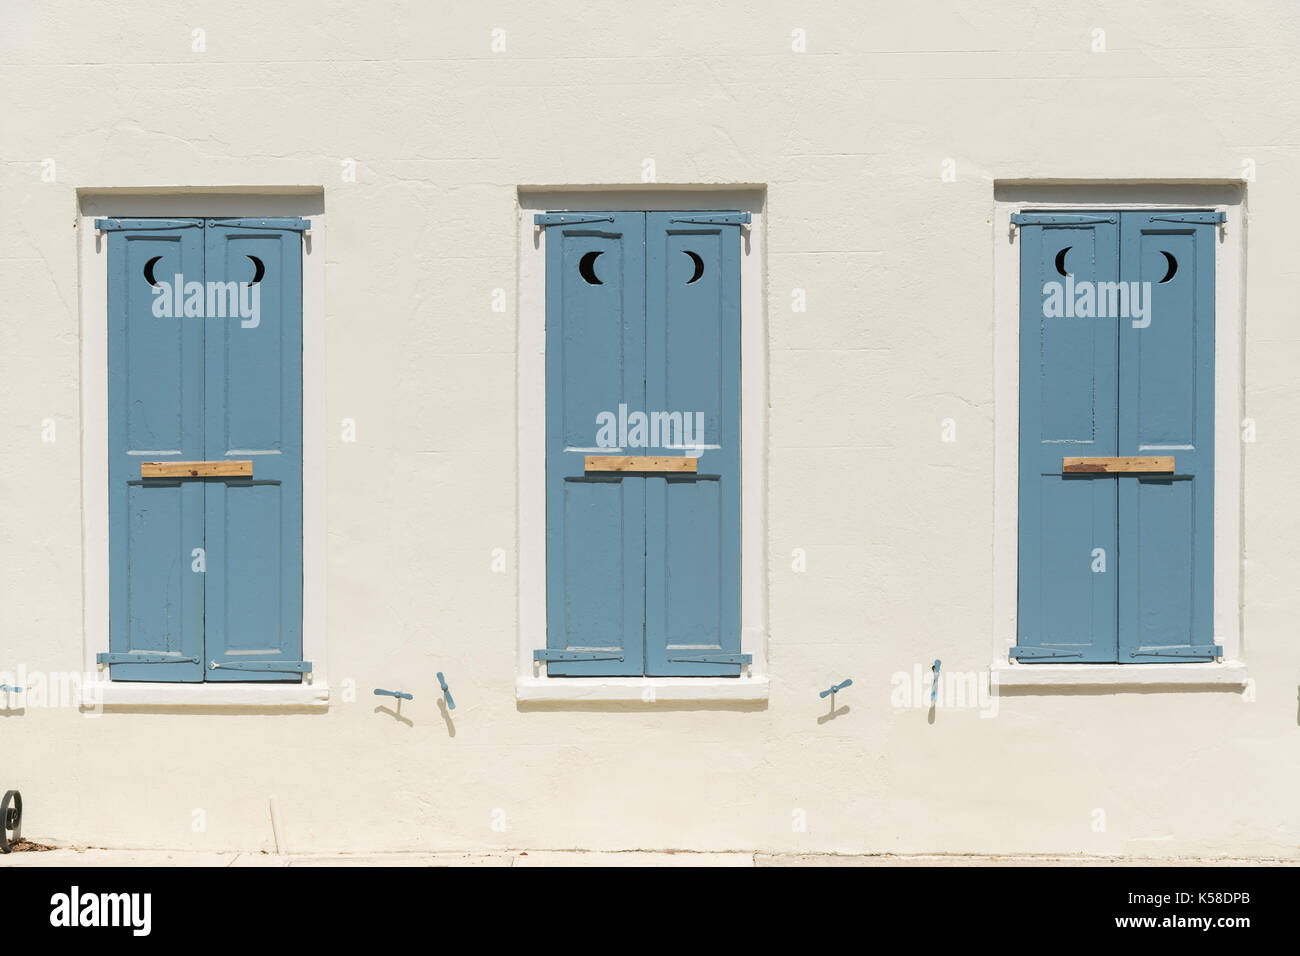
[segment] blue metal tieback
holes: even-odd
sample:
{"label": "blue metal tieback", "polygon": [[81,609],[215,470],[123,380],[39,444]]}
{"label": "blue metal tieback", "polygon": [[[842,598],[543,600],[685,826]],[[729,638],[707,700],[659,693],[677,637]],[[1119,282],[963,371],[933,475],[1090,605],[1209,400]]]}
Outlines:
{"label": "blue metal tieback", "polygon": [[832,695],[853,683],[852,679],[846,679],[838,684],[834,684],[826,690],[820,692],[819,695],[822,698]]}
{"label": "blue metal tieback", "polygon": [[396,691],[381,689],[375,689],[373,693],[377,696],[389,696],[403,700],[413,700],[413,694]]}
{"label": "blue metal tieback", "polygon": [[23,693],[23,688],[16,686],[4,685],[0,685],[0,692]]}
{"label": "blue metal tieback", "polygon": [[939,684],[939,679],[941,664],[941,660],[935,659],[932,669],[934,677],[932,685],[930,699],[932,704],[936,702],[937,692]]}
{"label": "blue metal tieback", "polygon": [[437,677],[447,705],[448,709],[455,709],[455,703],[449,691],[446,681],[442,672],[438,672]]}

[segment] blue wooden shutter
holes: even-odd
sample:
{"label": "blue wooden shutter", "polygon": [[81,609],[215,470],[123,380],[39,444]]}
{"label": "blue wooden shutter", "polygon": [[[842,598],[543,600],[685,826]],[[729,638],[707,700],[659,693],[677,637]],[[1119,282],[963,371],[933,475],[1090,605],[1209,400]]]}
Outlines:
{"label": "blue wooden shutter", "polygon": [[645,520],[645,477],[634,475],[585,473],[585,454],[645,454],[645,449],[597,447],[597,414],[618,413],[621,404],[630,412],[645,408],[644,213],[603,213],[554,216],[546,230],[546,404],[547,649],[536,653],[553,676],[642,675],[644,654]]}
{"label": "blue wooden shutter", "polygon": [[1223,652],[1214,646],[1212,616],[1213,578],[1214,274],[1215,224],[1223,214],[1146,211],[1122,213],[1121,279],[1149,284],[1151,299],[1148,326],[1122,320],[1119,329],[1119,455],[1159,455],[1175,457],[1174,476],[1123,476],[1119,478],[1120,573],[1119,578],[1119,662],[1126,663],[1209,660]]}
{"label": "blue wooden shutter", "polygon": [[[661,447],[655,454],[698,456],[697,474],[652,475],[646,478],[646,675],[737,675],[741,672],[740,593],[740,230],[736,224],[718,224],[719,213],[674,212],[646,214],[646,411],[678,415],[698,448],[680,447],[684,435],[668,426],[677,447]],[[703,434],[696,434],[696,412],[702,415]],[[670,441],[661,419],[660,443]]]}
{"label": "blue wooden shutter", "polygon": [[252,460],[252,478],[206,479],[207,592],[205,621],[207,681],[299,681],[305,667],[302,654],[302,255],[301,222],[273,220],[208,220],[205,228],[207,277],[210,283],[256,282],[260,291],[257,317],[207,318],[205,460]]}
{"label": "blue wooden shutter", "polygon": [[[108,266],[108,380],[110,564],[110,652],[99,659],[109,663],[112,680],[182,682],[202,682],[204,575],[193,570],[195,549],[203,547],[203,489],[202,482],[141,478],[141,462],[200,460],[203,456],[204,319],[183,316],[159,317],[152,310],[164,286],[205,280],[202,220],[101,220],[95,224],[106,231]],[[166,289],[173,300],[185,290]]]}
{"label": "blue wooden shutter", "polygon": [[[1060,283],[1062,297],[1072,301],[1076,281],[1111,282],[1119,280],[1118,213],[1017,215],[1021,227],[1019,541],[1018,643],[1011,654],[1022,661],[1093,662],[1116,660],[1118,546],[1116,477],[1061,474],[1063,456],[1117,456],[1118,342],[1116,318],[1050,316],[1045,313],[1045,284]],[[1098,554],[1104,557],[1106,571],[1096,571]]]}

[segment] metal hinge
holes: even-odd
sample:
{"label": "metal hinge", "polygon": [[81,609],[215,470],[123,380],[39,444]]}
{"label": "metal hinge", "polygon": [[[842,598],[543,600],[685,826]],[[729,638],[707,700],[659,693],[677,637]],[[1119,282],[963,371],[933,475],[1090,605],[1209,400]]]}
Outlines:
{"label": "metal hinge", "polygon": [[674,663],[705,663],[738,664],[748,665],[752,663],[752,655],[748,654],[704,653],[706,654],[674,656],[669,657],[668,661]]}
{"label": "metal hinge", "polygon": [[1210,645],[1198,645],[1170,647],[1139,648],[1135,651],[1130,652],[1130,657],[1149,656],[1178,657],[1200,657],[1207,656],[1219,658],[1223,656],[1223,649],[1221,645],[1212,644]]}
{"label": "metal hinge", "polygon": [[1226,213],[1222,211],[1215,211],[1211,212],[1197,212],[1173,215],[1153,215],[1148,218],[1148,222],[1163,222],[1205,224],[1221,224],[1226,222]]}
{"label": "metal hinge", "polygon": [[196,657],[184,657],[162,653],[97,653],[96,662],[100,664],[161,663],[200,663],[200,659]]}
{"label": "metal hinge", "polygon": [[1014,225],[1073,225],[1117,223],[1117,215],[1101,216],[1094,214],[1054,214],[1032,213],[1013,213],[1010,221]]}
{"label": "metal hinge", "polygon": [[299,231],[310,231],[311,220],[293,217],[284,217],[280,218],[252,218],[208,219],[205,223],[210,226],[227,226],[248,229],[269,229]]}
{"label": "metal hinge", "polygon": [[99,231],[140,230],[160,230],[202,227],[204,221],[200,219],[138,219],[96,218],[94,222],[94,228]]}
{"label": "metal hinge", "polygon": [[574,225],[590,223],[615,222],[614,216],[596,217],[579,213],[546,213],[544,214],[535,214],[534,219],[535,225],[542,228],[553,225]]}
{"label": "metal hinge", "polygon": [[1017,646],[1009,649],[1009,658],[1017,659],[1083,657],[1083,651],[1072,652],[1033,646]]}
{"label": "metal hinge", "polygon": [[220,663],[213,660],[208,664],[211,670],[221,669],[266,672],[279,672],[312,673],[312,663],[307,661],[236,661]]}
{"label": "metal hinge", "polygon": [[613,660],[620,661],[624,660],[624,655],[613,651],[578,651],[543,649],[534,650],[534,661],[596,661]]}
{"label": "metal hinge", "polygon": [[751,221],[751,214],[735,212],[722,214],[688,217],[670,217],[670,223],[677,223],[711,225],[748,225]]}

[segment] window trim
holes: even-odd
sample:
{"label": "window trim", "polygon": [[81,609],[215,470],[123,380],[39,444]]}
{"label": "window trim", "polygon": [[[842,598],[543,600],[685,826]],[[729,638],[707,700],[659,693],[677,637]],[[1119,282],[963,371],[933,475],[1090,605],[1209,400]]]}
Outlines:
{"label": "window trim", "polygon": [[[763,285],[763,216],[765,189],[751,186],[701,188],[614,186],[597,189],[520,187],[517,194],[518,272],[517,506],[518,510],[518,640],[516,697],[519,702],[570,701],[767,701],[766,473],[767,340]],[[545,391],[545,230],[534,227],[533,214],[546,211],[693,210],[713,208],[750,212],[753,221],[741,234],[741,652],[752,655],[752,665],[739,677],[549,677],[533,658],[533,650],[546,648]]]}
{"label": "window trim", "polygon": [[[1005,687],[1125,686],[1244,685],[1250,680],[1243,658],[1240,605],[1242,474],[1241,422],[1244,415],[1241,369],[1243,316],[1243,235],[1247,219],[1243,183],[1231,181],[1180,184],[1081,182],[1072,183],[995,182],[992,224],[994,249],[994,512],[992,678]],[[1214,639],[1224,651],[1221,661],[1158,664],[1024,663],[1008,660],[1008,652],[1017,642],[1020,268],[1019,230],[1011,225],[1011,214],[1029,209],[1065,212],[1094,209],[1208,209],[1226,212],[1228,221],[1218,229],[1215,255]]]}
{"label": "window trim", "polygon": [[[242,192],[116,189],[78,190],[81,327],[81,420],[83,547],[83,672],[94,677],[82,683],[83,708],[238,707],[275,710],[329,707],[329,688],[326,671],[325,585],[326,581],[324,292],[325,224],[322,190],[285,188]],[[296,216],[312,220],[303,248],[303,655],[314,667],[300,684],[219,682],[196,684],[110,681],[107,666],[96,663],[96,654],[109,651],[109,521],[107,388],[108,380],[107,241],[94,229],[94,218],[223,218]]]}

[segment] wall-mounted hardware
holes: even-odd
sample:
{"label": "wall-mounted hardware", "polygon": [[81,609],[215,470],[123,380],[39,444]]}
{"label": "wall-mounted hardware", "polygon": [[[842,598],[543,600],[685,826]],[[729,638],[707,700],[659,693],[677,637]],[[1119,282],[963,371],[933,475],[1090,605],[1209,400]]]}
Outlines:
{"label": "wall-mounted hardware", "polygon": [[941,664],[941,659],[935,659],[932,668],[933,678],[930,697],[932,705],[936,702],[939,683]]}
{"label": "wall-mounted hardware", "polygon": [[824,690],[819,693],[819,697],[824,698],[831,696],[843,689],[853,684],[852,679],[846,679],[839,683],[831,685],[828,689]]}
{"label": "wall-mounted hardware", "polygon": [[448,710],[455,709],[455,703],[449,691],[447,683],[442,672],[438,672],[437,676]]}
{"label": "wall-mounted hardware", "polygon": [[413,700],[413,695],[405,692],[382,689],[376,689],[372,692],[377,696],[388,696],[396,698],[399,700]]}
{"label": "wall-mounted hardware", "polygon": [[23,693],[23,687],[15,686],[4,684],[0,684],[0,692],[19,693]]}

